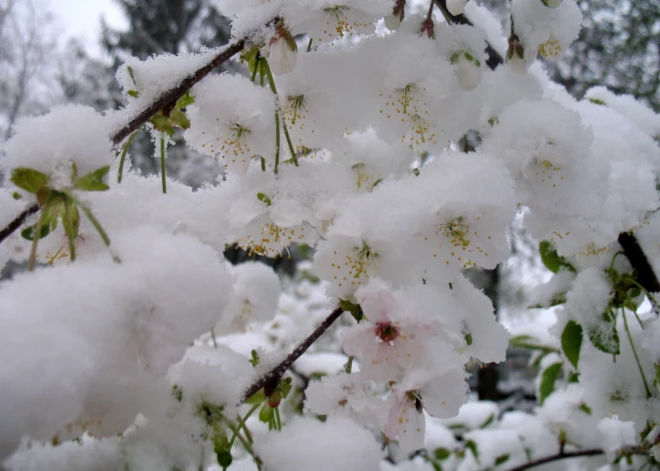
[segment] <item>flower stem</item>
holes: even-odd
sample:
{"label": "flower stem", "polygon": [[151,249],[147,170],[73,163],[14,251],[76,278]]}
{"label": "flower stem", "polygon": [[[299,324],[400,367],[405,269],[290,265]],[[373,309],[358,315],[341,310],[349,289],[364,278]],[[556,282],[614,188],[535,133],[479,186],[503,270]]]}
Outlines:
{"label": "flower stem", "polygon": [[123,174],[123,169],[126,156],[131,146],[133,141],[141,128],[139,128],[130,135],[126,143],[124,144],[121,155],[120,160],[118,172],[118,183],[121,183]]}
{"label": "flower stem", "polygon": [[40,216],[37,223],[35,231],[33,233],[33,237],[29,259],[28,268],[29,271],[33,271],[36,263],[36,255],[38,243],[40,236],[43,224],[45,222],[46,214],[46,208],[42,208]]}
{"label": "flower stem", "polygon": [[638,355],[628,326],[627,319],[625,314],[625,310],[621,307],[622,318],[623,316],[624,325],[631,347],[633,353],[641,375],[644,385],[646,393],[648,398],[652,397],[652,394],[648,384]]}
{"label": "flower stem", "polygon": [[281,431],[282,428],[280,415],[279,411],[279,407],[274,408],[275,426],[276,430]]}
{"label": "flower stem", "polygon": [[314,38],[310,38],[310,40],[309,40],[306,52],[310,52],[311,50],[313,39]]}
{"label": "flower stem", "polygon": [[354,358],[353,356],[349,356],[349,358],[345,368],[345,372],[347,373],[351,373],[352,371],[352,366]]}
{"label": "flower stem", "polygon": [[275,96],[276,107],[276,111],[282,118],[282,125],[284,133],[294,164],[297,166],[299,165],[297,159],[295,151],[283,116],[281,110],[281,108],[277,94],[277,90],[273,76],[269,66],[266,60],[264,58],[264,67],[268,80],[270,87],[272,91]]}
{"label": "flower stem", "polygon": [[168,193],[167,192],[166,183],[166,179],[165,156],[165,141],[164,137],[161,137],[160,142],[160,153],[161,169],[161,173],[162,189],[164,194]]}
{"label": "flower stem", "polygon": [[239,435],[240,430],[245,427],[245,423],[247,420],[261,404],[255,404],[248,412],[243,418],[238,417],[238,423],[231,438],[229,442],[228,448],[231,449],[235,440]]}

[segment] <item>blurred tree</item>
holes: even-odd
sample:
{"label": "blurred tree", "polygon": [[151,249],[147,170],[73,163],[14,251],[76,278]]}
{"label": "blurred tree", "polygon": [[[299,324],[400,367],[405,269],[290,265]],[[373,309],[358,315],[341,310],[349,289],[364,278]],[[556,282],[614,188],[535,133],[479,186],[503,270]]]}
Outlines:
{"label": "blurred tree", "polygon": [[[132,56],[143,60],[155,54],[197,52],[204,47],[215,47],[225,44],[230,39],[230,25],[227,19],[222,16],[205,0],[114,0],[123,12],[128,22],[128,28],[124,30],[113,29],[102,21],[102,44],[114,62],[110,70],[115,71],[127,58]],[[175,144],[169,147],[166,167],[168,176],[179,179],[193,186],[198,186],[206,182],[212,182],[220,173],[220,165],[207,156],[202,156],[181,144],[182,137],[179,133],[175,139]],[[146,174],[157,173],[159,166],[157,160],[153,158],[154,146],[146,133],[141,133],[133,144],[131,153],[134,164]],[[116,99],[115,108],[122,104],[122,98],[117,83],[113,82],[112,96]]]}
{"label": "blurred tree", "polygon": [[582,29],[579,39],[570,48],[565,58],[551,68],[552,78],[561,83],[574,95],[581,99],[587,89],[596,85],[605,85],[617,94],[630,94],[644,101],[652,107],[656,112],[660,111],[660,5],[657,0],[626,0],[619,2],[608,0],[577,0],[584,17]]}

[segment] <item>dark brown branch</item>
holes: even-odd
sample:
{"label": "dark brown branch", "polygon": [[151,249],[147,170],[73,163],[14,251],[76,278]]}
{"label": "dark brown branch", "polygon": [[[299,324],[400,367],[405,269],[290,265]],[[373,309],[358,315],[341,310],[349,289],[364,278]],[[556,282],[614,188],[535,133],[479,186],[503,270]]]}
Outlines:
{"label": "dark brown branch", "polygon": [[[448,10],[446,4],[446,0],[435,0],[436,5],[439,7],[443,14],[451,23],[455,24],[468,25],[473,26],[473,24],[464,14],[456,15],[452,15]],[[488,57],[486,63],[491,70],[495,70],[500,65],[504,63],[503,57],[495,50],[489,42],[486,42],[487,45],[486,50]]]}
{"label": "dark brown branch", "polygon": [[12,221],[4,228],[0,232],[0,244],[15,231],[21,227],[25,222],[29,216],[39,211],[40,205],[36,203],[26,209],[21,213]]}
{"label": "dark brown branch", "polygon": [[322,322],[320,326],[301,343],[281,362],[270,371],[261,377],[246,390],[243,395],[240,402],[242,404],[253,395],[266,385],[275,385],[282,376],[303,353],[344,313],[342,308],[338,307]]}
{"label": "dark brown branch", "polygon": [[246,39],[242,39],[226,48],[205,65],[188,76],[177,86],[165,92],[149,106],[133,118],[124,126],[112,135],[111,138],[114,144],[118,144],[145,123],[155,114],[160,110],[175,103],[182,96],[194,85],[200,81],[212,71],[241,51],[246,43]]}
{"label": "dark brown branch", "polygon": [[618,241],[623,249],[624,253],[630,262],[637,274],[636,280],[649,292],[652,293],[660,292],[660,284],[656,275],[637,239],[632,232],[623,232],[619,234]]}
{"label": "dark brown branch", "polygon": [[531,461],[527,463],[508,470],[506,471],[522,471],[547,463],[570,458],[602,455],[606,452],[601,449],[586,449],[582,450],[569,452],[564,452]]}

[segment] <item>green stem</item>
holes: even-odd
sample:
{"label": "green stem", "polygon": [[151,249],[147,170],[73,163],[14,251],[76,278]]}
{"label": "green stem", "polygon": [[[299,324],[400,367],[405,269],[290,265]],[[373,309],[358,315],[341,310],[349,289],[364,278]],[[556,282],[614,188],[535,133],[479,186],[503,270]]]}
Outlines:
{"label": "green stem", "polygon": [[276,111],[282,118],[282,125],[285,136],[294,164],[297,166],[299,165],[297,159],[295,151],[283,116],[277,95],[277,91],[273,75],[268,64],[264,58],[264,67],[268,80],[271,89],[275,96],[276,106]]}
{"label": "green stem", "polygon": [[354,358],[353,356],[349,356],[349,358],[345,368],[345,372],[347,373],[351,373],[352,371],[352,366]]}
{"label": "green stem", "polygon": [[265,59],[260,59],[258,62],[259,67],[260,71],[260,86],[263,87],[264,87],[265,83],[264,82],[265,76],[264,71],[264,67]]}
{"label": "green stem", "polygon": [[[98,232],[104,243],[111,250],[111,243],[109,238],[107,234],[100,223],[89,208],[81,203],[79,199],[71,192],[67,190],[63,190],[67,197],[76,203],[76,204],[83,212]],[[116,255],[112,253],[113,260],[117,263],[121,262],[120,258]]]}
{"label": "green stem", "polygon": [[277,110],[275,112],[276,134],[276,151],[275,158],[274,173],[277,175],[278,171],[280,152],[280,125],[279,114]]}
{"label": "green stem", "polygon": [[72,262],[76,260],[75,243],[75,239],[76,235],[73,231],[73,222],[69,203],[65,201],[63,206],[64,212],[63,216],[65,220],[63,223],[64,229],[67,236],[70,254],[70,259]]}
{"label": "green stem", "polygon": [[276,407],[274,410],[275,424],[276,430],[281,431],[282,428],[280,415],[279,411],[279,407]]}
{"label": "green stem", "polygon": [[245,427],[245,423],[250,416],[254,413],[259,406],[261,406],[261,403],[254,405],[242,419],[239,416],[238,420],[238,424],[235,430],[233,435],[230,440],[228,446],[230,450],[234,442],[240,431],[240,429]]}
{"label": "green stem", "polygon": [[311,50],[313,39],[314,38],[310,38],[307,48],[307,51],[305,52],[310,52]]}
{"label": "green stem", "polygon": [[33,233],[33,237],[29,259],[28,270],[33,272],[36,262],[36,255],[38,243],[43,225],[45,221],[46,215],[46,208],[42,207],[40,216],[36,225],[36,229]]}
{"label": "green stem", "polygon": [[216,348],[218,347],[217,345],[216,338],[213,327],[210,331],[212,337],[214,348],[218,349]]}
{"label": "green stem", "polygon": [[260,160],[261,162],[261,168],[264,173],[266,170],[266,162],[264,158],[262,156]]}
{"label": "green stem", "polygon": [[633,353],[639,369],[644,385],[646,393],[648,398],[652,397],[652,394],[648,384],[638,355],[628,326],[627,319],[625,314],[625,310],[621,307],[622,318],[623,316],[624,325],[631,347]]}
{"label": "green stem", "polygon": [[133,141],[141,128],[137,128],[139,129],[130,135],[122,150],[118,172],[118,183],[121,183],[123,174],[123,169],[126,156],[131,146]]}
{"label": "green stem", "polygon": [[252,71],[251,81],[254,82],[256,77],[257,72],[259,68],[260,60],[259,54],[257,54],[255,62],[255,66],[253,72]]}
{"label": "green stem", "polygon": [[166,181],[165,156],[165,141],[164,137],[161,137],[160,142],[160,153],[161,167],[161,171],[162,189],[164,194],[167,194]]}
{"label": "green stem", "polygon": [[649,299],[649,300],[656,308],[660,307],[660,306],[654,296],[645,288],[638,282],[634,279],[631,278],[631,280],[636,286],[640,288]]}

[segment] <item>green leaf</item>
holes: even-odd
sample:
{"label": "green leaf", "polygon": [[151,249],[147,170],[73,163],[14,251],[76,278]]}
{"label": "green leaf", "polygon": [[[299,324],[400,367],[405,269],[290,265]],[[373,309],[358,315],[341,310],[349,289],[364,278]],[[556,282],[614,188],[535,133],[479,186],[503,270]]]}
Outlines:
{"label": "green leaf", "polygon": [[579,324],[573,320],[569,320],[562,333],[561,340],[562,349],[565,355],[574,368],[577,369],[583,336],[583,330],[580,324]]}
{"label": "green leaf", "polygon": [[177,109],[173,109],[170,114],[170,122],[179,127],[183,129],[190,129],[190,122],[187,116],[181,111]]}
{"label": "green leaf", "polygon": [[558,255],[554,246],[550,241],[545,240],[540,242],[539,249],[540,256],[542,261],[547,268],[554,273],[558,273],[561,268],[569,270],[575,273],[575,269],[565,258]]}
{"label": "green leaf", "polygon": [[562,367],[562,363],[558,362],[551,365],[543,371],[541,381],[540,387],[540,391],[539,404],[542,405],[547,397],[555,390],[555,383],[559,376]]}
{"label": "green leaf", "polygon": [[479,453],[477,445],[474,441],[470,440],[466,440],[465,447],[470,450],[475,458],[478,464],[479,462]]}
{"label": "green leaf", "polygon": [[108,173],[110,169],[110,166],[104,166],[85,175],[74,180],[74,188],[85,191],[105,191],[109,189],[109,186],[105,184],[102,180]]}
{"label": "green leaf", "polygon": [[251,73],[255,71],[259,57],[259,47],[253,47],[253,48],[245,52],[240,55],[240,62],[246,62],[248,66]]}
{"label": "green leaf", "polygon": [[495,462],[495,466],[501,465],[502,464],[509,460],[510,455],[508,454],[503,454],[496,457]]}
{"label": "green leaf", "polygon": [[281,394],[282,398],[286,398],[290,392],[292,388],[292,378],[290,377],[284,378],[286,379],[281,380],[278,386],[278,389]]}
{"label": "green leaf", "polygon": [[547,346],[542,345],[538,343],[537,339],[531,336],[527,335],[519,335],[511,338],[509,342],[512,346],[516,347],[542,351],[545,352],[558,352],[555,348]]}
{"label": "green leaf", "polygon": [[468,346],[472,345],[473,337],[472,339],[472,334],[468,332],[468,333],[464,335],[465,340]]}
{"label": "green leaf", "polygon": [[252,351],[251,349],[251,359],[248,361],[253,365],[251,366],[255,367],[259,364],[260,358],[258,353],[257,350],[253,349]]}
{"label": "green leaf", "polygon": [[16,200],[19,200],[23,198],[23,197],[19,192],[15,191],[12,194],[12,198]]}
{"label": "green leaf", "polygon": [[195,97],[188,92],[187,92],[177,100],[175,107],[175,109],[180,110],[181,110],[194,103],[195,99]]}
{"label": "green leaf", "polygon": [[586,413],[588,415],[592,415],[592,411],[590,407],[587,404],[583,403],[581,405],[580,403],[579,409]]}
{"label": "green leaf", "polygon": [[266,402],[262,407],[259,413],[259,420],[264,423],[268,423],[273,419],[274,415],[274,409],[270,407]]}
{"label": "green leaf", "polygon": [[272,203],[271,199],[266,195],[263,193],[259,192],[258,194],[257,192],[257,199],[265,204],[267,205],[265,206],[270,206]]}
{"label": "green leaf", "polygon": [[45,187],[49,183],[49,178],[46,174],[30,168],[24,167],[20,167],[12,170],[11,177],[11,181],[20,188],[28,192],[36,195],[38,191]]}
{"label": "green leaf", "polygon": [[133,68],[131,66],[127,66],[127,69],[130,77],[134,85],[137,87],[137,84],[135,79],[134,72]]}
{"label": "green leaf", "polygon": [[614,314],[609,311],[605,311],[602,316],[602,320],[601,322],[590,325],[587,330],[589,339],[594,347],[605,353],[616,355],[620,354],[620,342],[617,330],[616,329],[616,319]]}
{"label": "green leaf", "polygon": [[130,89],[132,90],[128,90],[127,93],[130,96],[136,98],[139,96],[139,92],[136,90]]}
{"label": "green leaf", "polygon": [[567,382],[570,383],[578,383],[580,374],[576,372],[571,372],[568,377]]}
{"label": "green leaf", "polygon": [[451,450],[444,448],[438,448],[434,450],[434,456],[436,460],[444,460],[450,457],[452,453]]}
{"label": "green leaf", "polygon": [[492,414],[478,427],[481,429],[483,429],[487,427],[493,422],[495,418],[494,414]]}

